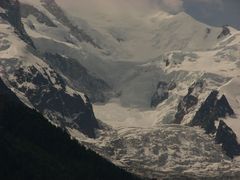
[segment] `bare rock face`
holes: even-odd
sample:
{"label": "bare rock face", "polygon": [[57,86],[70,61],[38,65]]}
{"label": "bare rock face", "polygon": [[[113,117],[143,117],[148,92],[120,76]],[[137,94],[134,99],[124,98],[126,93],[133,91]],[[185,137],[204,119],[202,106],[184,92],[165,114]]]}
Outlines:
{"label": "bare rock face", "polygon": [[175,115],[175,121],[173,121],[177,124],[180,124],[182,121],[185,115],[188,114],[191,109],[192,108],[198,104],[198,98],[197,94],[203,89],[204,85],[204,81],[198,80],[200,81],[195,82],[188,90],[188,91],[187,95],[183,97],[180,101],[178,105],[177,112]]}
{"label": "bare rock face", "polygon": [[228,115],[234,115],[234,111],[233,110],[229,104],[225,96],[223,95],[219,100],[218,97],[219,92],[217,91],[212,91],[208,97],[197,112],[194,117],[191,123],[189,124],[192,126],[200,126],[205,129],[206,133],[211,134],[209,133],[214,133],[216,132],[215,121],[216,121],[220,118],[223,118],[227,116]]}
{"label": "bare rock face", "polygon": [[170,91],[176,88],[176,83],[174,82],[166,83],[168,82],[160,81],[157,86],[157,90],[156,91],[153,95],[151,99],[151,107],[156,107],[161,103],[167,99],[168,99],[169,95],[169,91]]}
{"label": "bare rock face", "polygon": [[151,101],[151,107],[155,107],[162,102],[167,99],[168,99],[169,94],[168,89],[168,83],[164,82],[159,82],[159,84],[158,84],[156,92],[153,95]]}
{"label": "bare rock face", "polygon": [[200,126],[205,129],[206,133],[215,133],[216,129],[215,124],[215,122],[218,118],[216,113],[215,106],[217,99],[218,92],[217,91],[213,91],[207,98],[205,102],[202,105],[195,115],[191,123],[189,124],[192,126]]}
{"label": "bare rock face", "polygon": [[237,137],[236,135],[231,128],[227,126],[227,124],[223,121],[221,119],[217,130],[216,138],[216,143],[221,144],[223,149],[229,157],[233,158],[234,156],[239,155],[240,155],[240,146],[237,141]]}
{"label": "bare rock face", "polygon": [[[81,96],[76,94],[72,95],[67,93],[67,86],[63,79],[54,71],[43,68],[44,75],[34,66],[19,68],[14,71],[12,75],[16,77],[16,80],[10,81],[11,86],[23,93],[24,93],[29,100],[36,109],[43,114],[49,115],[49,119],[55,120],[58,124],[60,121],[60,124],[63,128],[68,127],[76,128],[77,129],[86,135],[92,138],[96,138],[95,130],[100,128],[98,122],[95,118],[90,100],[84,101]],[[25,84],[31,84],[31,87]],[[50,73],[50,75],[47,74]]]}
{"label": "bare rock face", "polygon": [[217,102],[216,106],[217,108],[217,112],[218,116],[223,118],[227,116],[225,115],[234,115],[234,112],[229,103],[225,95],[223,95]]}
{"label": "bare rock face", "polygon": [[217,39],[220,39],[231,34],[231,33],[230,29],[226,26],[223,26],[222,32],[218,35]]}
{"label": "bare rock face", "polygon": [[219,121],[219,118],[224,118],[228,115],[230,116],[234,115],[234,111],[233,110],[228,102],[228,101],[224,94],[219,100],[218,97],[219,92],[215,90],[216,91],[212,91],[195,115],[191,123],[190,122],[190,126],[199,126],[205,130],[207,134],[215,134],[215,139],[217,144],[222,144],[222,147],[228,157],[232,158],[235,156],[240,154],[240,145],[238,144],[236,135],[230,127],[228,127],[226,123],[222,120],[220,120],[219,124],[219,125],[220,126],[216,127],[214,122]]}

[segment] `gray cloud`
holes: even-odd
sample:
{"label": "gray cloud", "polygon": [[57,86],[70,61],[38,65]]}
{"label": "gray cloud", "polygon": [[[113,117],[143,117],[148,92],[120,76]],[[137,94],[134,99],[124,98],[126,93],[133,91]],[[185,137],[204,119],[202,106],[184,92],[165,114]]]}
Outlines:
{"label": "gray cloud", "polygon": [[156,0],[160,6],[161,7],[168,11],[172,13],[177,13],[185,10],[185,6],[184,5],[188,3],[195,4],[199,4],[199,3],[208,5],[209,6],[215,6],[213,7],[222,9],[223,7],[223,0]]}
{"label": "gray cloud", "polygon": [[219,6],[221,5],[223,0],[86,0],[55,0],[58,2],[65,5],[67,7],[72,9],[82,7],[86,8],[90,8],[90,7],[95,10],[114,9],[112,10],[118,11],[119,9],[127,11],[131,8],[132,11],[133,7],[135,10],[139,10],[139,9],[143,11],[145,10],[149,10],[149,8],[158,8],[163,9],[170,12],[175,13],[179,12],[184,10],[184,4],[185,2],[189,3],[189,2],[193,3],[197,3],[214,4]]}
{"label": "gray cloud", "polygon": [[124,15],[127,16],[138,16],[147,13],[156,11],[160,9],[168,12],[174,14],[184,11],[191,15],[196,19],[210,25],[220,26],[224,24],[229,24],[235,27],[240,28],[240,24],[239,20],[240,14],[240,0],[55,0],[59,3],[62,4],[65,8],[70,9],[72,13],[78,14],[85,13],[93,14],[94,13],[103,12],[107,15],[116,17]]}
{"label": "gray cloud", "polygon": [[239,22],[240,14],[240,1],[238,0],[208,0],[210,1],[204,0],[184,0],[184,6],[185,12],[186,12],[196,19],[204,23],[215,26],[220,26],[228,24],[236,28],[240,29],[240,20]]}

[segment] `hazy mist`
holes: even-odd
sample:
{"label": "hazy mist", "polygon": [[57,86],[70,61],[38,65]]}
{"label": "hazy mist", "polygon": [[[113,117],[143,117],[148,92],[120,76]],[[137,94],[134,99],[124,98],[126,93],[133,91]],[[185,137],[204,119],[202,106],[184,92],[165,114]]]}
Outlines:
{"label": "hazy mist", "polygon": [[119,15],[140,15],[159,10],[163,10],[168,12],[174,14],[184,11],[186,12],[195,18],[207,24],[217,26],[221,26],[227,24],[235,27],[240,28],[240,21],[239,23],[240,15],[240,0],[86,0],[55,0],[67,9],[70,9],[74,15],[81,15],[81,13],[88,13],[90,14],[99,13],[99,12],[114,16]]}

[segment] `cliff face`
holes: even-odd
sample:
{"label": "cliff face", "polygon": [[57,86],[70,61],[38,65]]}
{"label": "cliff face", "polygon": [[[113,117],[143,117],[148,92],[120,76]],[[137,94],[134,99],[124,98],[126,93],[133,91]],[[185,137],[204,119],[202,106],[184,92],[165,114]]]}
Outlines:
{"label": "cliff face", "polygon": [[229,157],[233,158],[235,156],[240,155],[240,145],[237,140],[237,136],[236,135],[231,128],[227,126],[227,124],[223,121],[221,120],[218,127],[216,135],[216,143],[221,144],[223,149]]}
{"label": "cliff face", "polygon": [[[218,97],[219,92],[217,91],[212,91],[195,115],[193,119],[190,124],[192,126],[199,126],[205,130],[207,134],[213,134],[215,135],[215,139],[217,144],[221,144],[223,149],[226,153],[226,155],[230,157],[231,158],[240,154],[240,146],[237,140],[237,136],[236,135],[230,127],[222,120],[220,120],[220,118],[224,118],[228,115],[230,116],[234,115],[234,112],[229,103],[225,95],[223,95],[219,100]],[[219,124],[217,128],[215,124],[219,120]]]}
{"label": "cliff face", "polygon": [[[85,134],[92,138],[96,137],[95,136],[95,130],[100,128],[96,119],[93,112],[92,106],[90,101],[86,102],[81,98],[84,98],[76,94],[71,96],[70,94],[66,93],[67,89],[67,86],[63,79],[57,73],[52,70],[49,71],[49,69],[43,68],[41,69],[46,73],[42,74],[35,66],[16,68],[14,74],[12,75],[16,77],[15,81],[10,81],[11,86],[23,93],[24,93],[29,100],[37,110],[44,114],[47,112],[49,113],[49,119],[53,118],[54,114],[60,114],[55,116],[58,116],[57,121],[64,127],[70,127],[78,129]],[[34,89],[23,85],[27,83],[34,85]],[[55,81],[54,83],[49,80],[55,76]],[[72,121],[68,123],[67,119],[71,119]],[[47,74],[50,73],[50,75]]]}
{"label": "cliff face", "polygon": [[199,102],[198,97],[199,92],[203,89],[204,85],[204,81],[199,80],[191,85],[191,87],[189,87],[187,95],[182,98],[179,103],[177,109],[177,113],[175,115],[175,121],[173,121],[177,124],[181,124],[182,121],[185,115],[188,114],[191,109],[195,107],[198,103]]}
{"label": "cliff face", "polygon": [[233,110],[229,104],[225,96],[223,95],[219,100],[218,97],[219,92],[217,91],[212,91],[195,115],[191,123],[189,124],[192,126],[201,126],[208,134],[212,133],[212,134],[216,132],[215,121],[218,121],[220,117],[221,118],[225,118],[228,115],[234,115],[234,111]]}
{"label": "cliff face", "polygon": [[156,92],[153,95],[151,99],[151,107],[156,107],[161,103],[164,101],[169,98],[169,91],[170,91],[176,88],[176,84],[175,82],[171,82],[167,83],[169,82],[160,81],[157,86]]}

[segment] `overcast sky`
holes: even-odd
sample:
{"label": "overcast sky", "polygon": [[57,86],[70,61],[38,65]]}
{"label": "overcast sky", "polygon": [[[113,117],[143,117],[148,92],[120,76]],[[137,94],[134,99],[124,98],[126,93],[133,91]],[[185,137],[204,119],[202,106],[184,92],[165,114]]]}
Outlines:
{"label": "overcast sky", "polygon": [[208,3],[200,2],[192,2],[195,0],[185,0],[184,7],[185,11],[197,19],[201,21],[212,25],[216,25],[221,26],[219,25],[227,24],[235,27],[236,28],[240,29],[240,0],[214,0],[216,2],[211,2],[212,0],[205,0],[209,2]]}
{"label": "overcast sky", "polygon": [[91,13],[91,12],[102,11],[112,13],[133,13],[138,12],[144,13],[150,11],[159,9],[163,9],[171,13],[175,14],[182,11],[186,12],[195,18],[203,22],[211,25],[220,26],[227,24],[235,27],[240,28],[240,0],[55,0],[67,8],[72,10],[73,12],[84,11]]}

